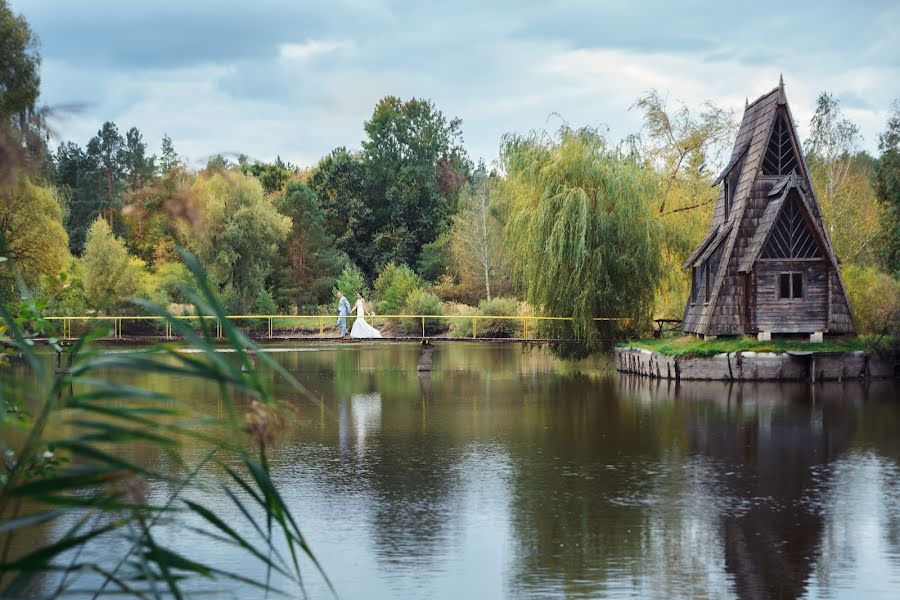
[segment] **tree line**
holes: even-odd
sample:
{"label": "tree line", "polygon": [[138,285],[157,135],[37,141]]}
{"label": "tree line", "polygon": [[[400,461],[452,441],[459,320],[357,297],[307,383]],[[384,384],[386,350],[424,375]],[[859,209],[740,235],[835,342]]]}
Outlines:
{"label": "tree line", "polygon": [[[0,225],[6,261],[0,265],[0,293],[9,301],[21,286],[56,288],[51,310],[66,314],[134,312],[132,297],[177,304],[188,277],[175,249],[183,246],[199,258],[229,312],[305,313],[333,301],[333,289],[374,291],[377,309],[400,313],[411,306],[446,308],[502,299],[510,309],[576,317],[575,334],[594,343],[604,335],[592,316],[626,317],[642,326],[651,316],[680,317],[690,280],[680,266],[705,232],[718,191],[711,185],[736,135],[736,114],[710,103],[694,108],[668,102],[656,90],[644,94],[630,107],[643,115],[642,131],[617,143],[590,128],[506,135],[495,165],[472,161],[464,146],[461,120],[445,114],[428,99],[385,97],[375,105],[358,150],[338,147],[310,167],[216,155],[202,169],[190,169],[168,135],[152,148],[136,125],[105,122],[84,147],[68,140],[51,149],[44,122],[47,110],[38,105],[40,58],[28,25],[4,7],[4,40],[15,40],[0,97],[4,165]],[[875,157],[863,150],[859,129],[842,114],[838,100],[822,92],[804,144],[808,164],[862,330],[874,331],[897,319],[900,240],[900,104],[894,104]]]}

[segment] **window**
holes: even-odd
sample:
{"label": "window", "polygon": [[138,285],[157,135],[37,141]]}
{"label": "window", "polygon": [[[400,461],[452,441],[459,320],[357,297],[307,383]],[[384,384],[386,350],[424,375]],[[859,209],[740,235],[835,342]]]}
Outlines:
{"label": "window", "polygon": [[701,275],[701,270],[697,267],[693,267],[692,272],[692,284],[690,298],[692,304],[696,302],[699,287],[700,283],[699,278]]}
{"label": "window", "polygon": [[800,198],[792,193],[790,197],[786,199],[785,204],[770,234],[762,254],[762,258],[779,259],[805,259],[822,258],[822,251],[802,213],[799,204]]}
{"label": "window", "polygon": [[785,114],[783,112],[778,114],[774,123],[771,135],[763,160],[762,170],[764,175],[787,175],[793,172],[798,163]]}
{"label": "window", "polygon": [[708,259],[704,264],[705,276],[705,302],[707,303],[710,301],[712,284],[711,280],[710,263]]}
{"label": "window", "polygon": [[798,272],[794,273],[781,273],[778,277],[778,299],[803,299],[803,274]]}
{"label": "window", "polygon": [[731,197],[729,187],[728,178],[725,179],[724,186],[724,219],[727,223],[729,217],[730,211]]}

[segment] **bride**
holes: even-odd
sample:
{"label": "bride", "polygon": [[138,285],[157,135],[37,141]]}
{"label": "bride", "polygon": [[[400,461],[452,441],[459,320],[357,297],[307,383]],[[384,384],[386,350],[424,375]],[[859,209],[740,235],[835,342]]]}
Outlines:
{"label": "bride", "polygon": [[367,323],[364,318],[365,314],[365,303],[362,295],[358,291],[355,306],[357,314],[357,318],[353,325],[350,333],[350,337],[355,338],[382,338],[381,333],[376,329]]}

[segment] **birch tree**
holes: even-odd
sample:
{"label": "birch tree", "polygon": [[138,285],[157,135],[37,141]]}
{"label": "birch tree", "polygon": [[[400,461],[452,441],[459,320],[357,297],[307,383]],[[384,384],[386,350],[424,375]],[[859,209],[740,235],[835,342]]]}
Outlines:
{"label": "birch tree", "polygon": [[475,172],[470,182],[466,184],[460,194],[459,203],[459,211],[453,218],[451,233],[451,252],[454,264],[464,287],[477,288],[489,300],[498,293],[505,293],[509,287],[509,262],[504,241],[503,225],[497,214],[497,207],[491,204],[492,184],[490,175],[482,168]]}

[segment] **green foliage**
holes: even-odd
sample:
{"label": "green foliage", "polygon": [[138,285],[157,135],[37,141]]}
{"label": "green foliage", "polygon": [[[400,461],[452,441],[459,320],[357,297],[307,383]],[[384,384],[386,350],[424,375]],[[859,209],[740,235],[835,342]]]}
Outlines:
{"label": "green foliage", "polygon": [[365,277],[361,270],[352,263],[347,263],[336,281],[333,293],[340,291],[345,295],[352,306],[354,303],[358,292],[362,293],[364,297],[369,297],[369,288]]}
{"label": "green foliage", "polygon": [[[516,336],[520,331],[523,322],[512,319],[478,319],[478,337],[502,338]],[[495,298],[482,300],[479,304],[479,314],[483,316],[517,316],[519,312],[519,303],[515,298],[499,297]]]}
{"label": "green foliage", "polygon": [[231,171],[215,171],[198,176],[191,188],[192,194],[201,208],[196,230],[189,235],[190,244],[208,271],[210,278],[223,293],[230,295],[241,312],[248,310],[253,304],[259,291],[277,264],[280,247],[291,231],[291,220],[279,213],[271,202],[265,198],[259,183],[255,178]]}
{"label": "green foliage", "polygon": [[866,265],[876,259],[880,211],[871,183],[872,179],[873,161],[867,154],[859,151],[861,139],[857,126],[843,116],[839,103],[829,94],[823,92],[819,95],[816,110],[810,122],[810,135],[806,145],[807,154],[806,159],[817,198],[821,206],[824,220],[836,254],[843,261]]}
{"label": "green foliage", "polygon": [[82,316],[86,314],[89,305],[84,286],[84,278],[82,260],[75,257],[70,257],[69,263],[63,273],[64,280],[60,290],[52,296],[47,309],[48,315],[61,316]]}
{"label": "green foliage", "polygon": [[445,274],[452,259],[451,254],[451,239],[448,231],[439,235],[437,239],[424,245],[419,256],[419,260],[417,270],[422,279],[429,282],[436,282]]}
{"label": "green foliage", "polygon": [[[405,313],[413,315],[443,315],[443,308],[440,300],[436,295],[421,289],[414,289],[408,295],[405,307]],[[447,330],[445,319],[435,318],[428,318],[424,320],[425,334],[433,334]],[[417,334],[422,334],[422,319],[411,318],[401,320],[402,326],[406,333]]]}
{"label": "green foliage", "polygon": [[842,269],[843,279],[855,319],[858,332],[863,335],[900,337],[900,280],[888,274],[879,271],[872,266],[845,265]]}
{"label": "green foliage", "polygon": [[240,171],[246,175],[251,175],[259,180],[262,186],[263,190],[266,194],[279,193],[284,189],[285,185],[293,174],[297,172],[297,168],[283,162],[279,155],[274,163],[263,163],[256,160],[251,164],[243,160],[240,161]]}
{"label": "green foliage", "polygon": [[155,283],[158,289],[164,296],[167,302],[178,304],[183,304],[187,302],[187,294],[185,293],[189,288],[190,282],[192,278],[188,269],[180,262],[164,262],[157,266],[155,276]]}
{"label": "green foliage", "polygon": [[0,264],[0,300],[9,300],[16,295],[15,275],[11,270],[14,264],[27,287],[35,287],[46,278],[55,276],[64,270],[69,260],[68,239],[62,224],[62,210],[51,188],[35,186],[23,176],[0,187],[0,255],[7,259]]}
{"label": "green foliage", "polygon": [[374,273],[375,257],[371,245],[377,225],[374,218],[371,205],[372,199],[367,192],[367,184],[366,168],[361,155],[352,153],[343,148],[338,148],[322,159],[310,175],[307,183],[314,193],[323,211],[325,229],[327,233],[335,238],[338,248],[347,254],[353,263],[364,266],[368,273]]}
{"label": "green foliage", "polygon": [[587,349],[599,349],[604,332],[622,327],[614,322],[594,322],[593,317],[627,317],[635,327],[649,322],[661,267],[660,248],[661,232],[659,220],[651,217],[650,210],[656,189],[654,178],[631,159],[608,147],[602,137],[593,131],[564,128],[556,139],[536,135],[507,138],[502,158],[508,175],[502,189],[511,210],[507,228],[517,279],[525,293],[526,300],[541,314],[574,317],[571,330]]}
{"label": "green foliage", "polygon": [[173,142],[167,134],[164,134],[161,144],[161,155],[159,161],[159,167],[162,175],[174,168],[182,167],[182,163],[181,159],[175,150]]}
{"label": "green foliage", "polygon": [[511,291],[512,263],[505,243],[504,226],[495,192],[495,182],[482,167],[472,175],[472,181],[463,187],[459,200],[459,211],[453,218],[450,233],[450,247],[453,259],[453,267],[468,298],[473,301],[482,298],[489,299],[497,295],[507,294]]}
{"label": "green foliage", "polygon": [[879,252],[882,264],[896,277],[900,278],[900,100],[896,100],[885,131],[879,137],[879,147],[881,155],[876,164],[874,182],[875,193],[882,207],[880,248]]}
{"label": "green foliage", "polygon": [[422,247],[436,239],[447,227],[447,218],[455,202],[458,186],[455,182],[461,179],[469,165],[461,144],[461,120],[448,119],[429,101],[414,99],[404,102],[395,97],[385,97],[377,104],[371,118],[364,126],[367,136],[363,143],[367,180],[367,202],[375,230],[371,240],[363,239],[359,243],[370,244],[375,253],[371,261],[362,267],[369,269],[390,261],[417,265]]}
{"label": "green foliage", "polygon": [[140,297],[148,297],[150,292],[150,279],[145,270],[145,262],[129,255],[123,242],[114,236],[108,225],[102,218],[97,218],[88,230],[84,254],[82,259],[84,288],[90,307],[109,315],[122,314],[130,309],[134,299]]}
{"label": "green foliage", "polygon": [[39,95],[41,60],[37,50],[38,42],[24,17],[13,13],[6,0],[0,0],[0,122],[5,123],[13,116],[22,114],[34,107]]}
{"label": "green foliage", "polygon": [[[0,544],[8,549],[13,538],[31,540],[34,546],[0,563],[0,597],[21,597],[51,576],[59,578],[48,598],[69,594],[74,578],[85,595],[122,594],[135,597],[186,596],[194,578],[216,583],[225,594],[237,583],[255,588],[261,594],[303,594],[299,557],[305,557],[322,572],[272,478],[267,455],[287,421],[286,410],[273,398],[253,365],[259,360],[285,384],[315,401],[315,397],[228,322],[197,261],[185,255],[201,293],[190,296],[196,312],[220,321],[234,360],[221,355],[209,326],[198,333],[185,321],[177,320],[159,307],[145,306],[160,316],[198,352],[189,356],[165,345],[134,353],[107,353],[94,348],[94,334],[61,351],[67,369],[55,370],[35,352],[20,324],[4,306],[0,313],[13,345],[31,372],[27,385],[18,388],[10,378],[1,378],[2,397],[23,396],[37,409],[33,416],[19,416],[27,433],[21,443],[9,448],[4,437],[0,503]],[[221,389],[220,415],[201,415],[167,395],[109,380],[110,371],[185,378],[206,382]],[[161,524],[171,528],[187,527],[262,566],[266,576],[256,579],[197,561],[191,548],[174,549],[157,533]],[[167,459],[146,467],[133,462],[125,447],[139,441]],[[223,508],[206,500],[210,489],[221,490],[241,521],[225,523],[218,516]],[[197,460],[189,464],[183,457],[185,444],[203,449]],[[169,489],[162,500],[127,490]],[[198,433],[196,426],[200,419],[220,433],[214,437]],[[123,549],[117,557],[101,551],[105,546]],[[250,400],[245,415],[237,400]],[[270,584],[274,576],[286,590]],[[66,423],[66,427],[47,427],[51,423]],[[48,527],[60,535],[45,536]]]}
{"label": "green foliage", "polygon": [[264,315],[272,315],[278,313],[278,306],[271,292],[265,289],[261,289],[257,295],[252,308],[253,314]]}
{"label": "green foliage", "polygon": [[412,291],[422,287],[422,281],[414,271],[406,265],[397,265],[392,262],[386,265],[374,282],[375,294],[381,314],[400,314],[407,303],[407,299]]}
{"label": "green foliage", "polygon": [[304,304],[318,305],[330,301],[330,291],[336,278],[343,267],[344,259],[335,246],[334,239],[325,232],[323,214],[311,189],[302,183],[292,182],[287,184],[284,195],[276,198],[275,205],[279,212],[292,220],[292,227],[285,252],[280,253],[279,269],[276,275],[277,287],[277,303],[282,307],[296,306],[298,313]]}

